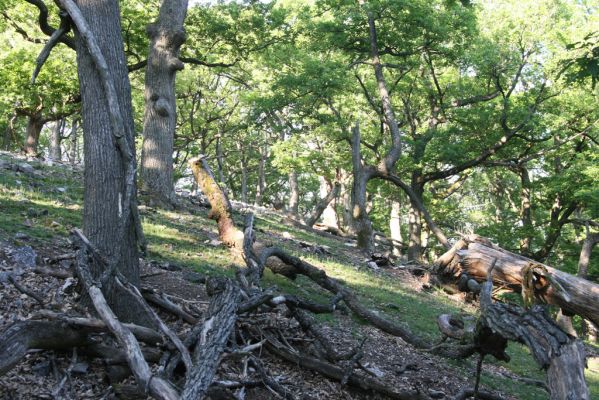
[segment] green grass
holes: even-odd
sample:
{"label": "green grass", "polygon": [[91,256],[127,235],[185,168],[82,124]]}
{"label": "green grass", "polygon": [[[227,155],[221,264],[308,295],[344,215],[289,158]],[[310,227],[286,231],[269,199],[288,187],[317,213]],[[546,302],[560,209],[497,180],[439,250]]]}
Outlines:
{"label": "green grass", "polygon": [[[323,269],[328,275],[344,282],[363,300],[364,304],[391,320],[407,324],[411,330],[433,341],[439,338],[436,319],[440,313],[472,312],[471,308],[451,299],[440,291],[418,292],[406,286],[399,280],[376,274],[364,267],[365,263],[356,255],[355,250],[345,246],[341,240],[320,236],[284,223],[282,218],[274,216],[256,217],[256,227],[268,233],[257,232],[260,240],[273,243]],[[51,243],[65,238],[70,228],[81,226],[82,201],[82,174],[74,174],[61,167],[51,167],[35,164],[44,174],[39,178],[0,169],[0,240],[12,240],[17,232],[25,233],[36,243]],[[185,213],[142,208],[141,212],[144,231],[149,245],[147,258],[176,264],[206,275],[234,275],[235,266],[228,250],[222,246],[214,247],[207,243],[217,235],[215,223],[208,219],[205,212]],[[276,286],[281,292],[293,294],[324,303],[328,302],[331,295],[305,277],[300,277],[293,281],[266,270],[263,281],[264,287]],[[531,378],[543,380],[545,375],[535,364],[526,348],[517,344],[510,344],[508,352],[512,359],[510,363],[497,362],[488,356],[484,364],[502,365],[515,374]],[[485,372],[481,378],[483,385],[522,399],[545,399],[548,395],[539,388],[528,386],[512,379]],[[293,241],[283,240],[284,234],[303,242],[328,247],[333,256],[319,257],[311,255],[295,245]],[[586,371],[592,398],[599,398],[599,364],[596,358]],[[475,363],[475,359],[463,361],[446,361],[466,377],[472,377]],[[317,315],[318,320],[324,323],[335,325],[338,319],[334,314]],[[46,209],[48,214],[32,218],[27,214],[30,208],[38,212]],[[363,322],[354,317],[356,334]],[[242,225],[242,216],[234,215],[238,225]],[[32,227],[24,225],[27,219]],[[66,188],[63,193],[56,188]]]}

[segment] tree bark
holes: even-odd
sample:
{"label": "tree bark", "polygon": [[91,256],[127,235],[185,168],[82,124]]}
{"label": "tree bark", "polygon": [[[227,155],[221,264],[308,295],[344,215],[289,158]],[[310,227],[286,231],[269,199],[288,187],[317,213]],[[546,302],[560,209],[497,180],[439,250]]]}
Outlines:
{"label": "tree bark", "polygon": [[199,187],[208,200],[211,206],[211,210],[208,217],[216,221],[218,228],[220,240],[229,247],[242,248],[243,238],[243,233],[236,228],[232,216],[232,208],[226,195],[217,184],[210,168],[204,158],[200,157],[196,157],[188,161]]}
{"label": "tree bark", "polygon": [[297,172],[294,170],[288,173],[288,180],[290,188],[289,204],[288,205],[289,213],[294,217],[298,217],[299,198],[299,194],[298,179]]}
{"label": "tree bark", "polygon": [[38,147],[40,134],[42,129],[44,125],[44,121],[42,117],[41,111],[28,115],[28,120],[26,130],[25,153],[29,156],[34,156],[34,157],[38,155]]}
{"label": "tree bark", "polygon": [[246,156],[243,150],[240,142],[237,142],[237,149],[240,155],[241,179],[241,196],[240,194],[241,201],[246,205],[248,201],[248,179],[247,160]]}
{"label": "tree bark", "polygon": [[[126,209],[135,204],[135,191],[129,204],[125,202],[127,196],[126,163],[114,138],[123,137],[134,160],[133,123],[130,86],[121,33],[119,5],[116,0],[99,2],[94,0],[78,0],[77,4],[106,62],[107,71],[101,73],[87,46],[85,37],[76,29],[76,43],[78,70],[82,101],[82,116],[84,136],[84,156],[85,160],[83,225],[84,233],[106,259],[114,260],[119,272],[135,285],[139,285],[139,259],[136,230],[133,213]],[[108,284],[103,286],[108,303],[115,313],[121,320],[147,324],[128,297]],[[123,126],[119,128],[114,120],[114,108],[110,108],[108,93],[103,78],[105,72],[112,78]],[[91,272],[97,279],[105,271],[96,269]]]}
{"label": "tree bark", "polygon": [[267,150],[266,145],[260,147],[260,157],[258,171],[258,184],[257,184],[255,200],[254,204],[257,206],[261,206],[263,202],[264,193],[266,185],[265,172],[265,167],[267,154]]}
{"label": "tree bark", "polygon": [[70,141],[71,139],[70,160],[72,165],[77,164],[78,158],[78,139],[79,131],[78,133],[79,121],[79,117],[73,119],[71,128]]}
{"label": "tree bark", "polygon": [[322,213],[322,224],[335,230],[339,230],[339,223],[336,209],[336,205],[342,185],[337,181],[332,185],[325,177],[321,176],[319,177],[320,185],[319,192],[322,199],[325,199],[332,190],[335,190],[335,185],[339,185],[336,193],[329,203],[326,206],[326,207]]}
{"label": "tree bark", "polygon": [[373,228],[366,209],[366,197],[367,183],[371,176],[370,170],[365,167],[362,163],[361,157],[360,142],[361,141],[359,124],[357,122],[352,129],[352,158],[353,170],[352,205],[352,218],[354,227],[357,237],[358,247],[368,253],[372,252],[374,245]]}
{"label": "tree bark", "polygon": [[52,131],[50,147],[49,156],[52,160],[57,161],[61,161],[62,157],[62,151],[61,147],[62,143],[62,134],[64,129],[65,123],[65,119],[60,119],[56,121]]}
{"label": "tree bark", "polygon": [[579,258],[577,275],[582,278],[586,278],[588,274],[588,269],[593,248],[599,241],[599,233],[592,233],[591,234],[587,226],[587,231],[585,239],[582,246]]}
{"label": "tree bark", "polygon": [[[437,270],[440,274],[455,280],[464,274],[477,281],[484,281],[495,258],[497,260],[494,269],[493,278],[496,283],[512,290],[526,292],[522,289],[525,282],[526,270],[533,266],[539,266],[540,270],[533,270],[533,295],[536,301],[555,305],[561,308],[564,314],[570,316],[576,314],[588,319],[594,323],[599,325],[599,285],[576,276],[561,271],[519,255],[507,251],[476,235],[472,235],[460,240],[447,252],[436,261]],[[545,269],[544,274],[538,271]]]}
{"label": "tree bark", "polygon": [[338,194],[340,189],[340,185],[337,181],[333,186],[326,195],[326,196],[320,199],[316,205],[313,211],[310,215],[306,220],[306,225],[312,227],[316,223],[327,207],[331,202]]}
{"label": "tree bark", "polygon": [[173,175],[173,146],[176,121],[175,75],[177,71],[183,69],[183,64],[178,58],[180,47],[186,39],[183,24],[186,16],[188,0],[163,0],[160,9],[157,21],[147,26],[147,34],[150,41],[150,45],[145,78],[145,95],[144,134],[142,150],[142,162],[140,174],[143,190],[157,203],[170,208],[175,202]]}
{"label": "tree bark", "polygon": [[531,184],[528,169],[523,166],[520,167],[521,189],[521,205],[520,214],[523,231],[523,237],[520,242],[520,252],[525,255],[529,255],[532,240],[533,228],[531,212]]}
{"label": "tree bark", "polygon": [[401,231],[401,215],[400,217],[401,206],[400,202],[392,199],[391,205],[390,218],[389,222],[390,234],[391,242],[392,240],[393,255],[397,256],[401,256],[401,244],[403,241]]}
{"label": "tree bark", "polygon": [[5,131],[4,133],[3,142],[2,148],[7,151],[10,150],[11,139],[13,138],[15,133],[14,130],[14,123],[18,115],[16,111],[15,110],[9,119],[8,119]]}

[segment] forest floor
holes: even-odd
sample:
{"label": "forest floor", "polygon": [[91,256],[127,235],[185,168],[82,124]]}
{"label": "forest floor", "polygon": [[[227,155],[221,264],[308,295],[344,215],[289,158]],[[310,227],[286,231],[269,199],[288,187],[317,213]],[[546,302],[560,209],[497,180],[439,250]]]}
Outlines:
{"label": "forest floor", "polygon": [[[82,202],[82,174],[81,169],[30,161],[0,151],[0,331],[15,321],[29,318],[41,309],[55,307],[66,313],[69,307],[76,307],[76,292],[73,278],[65,280],[27,272],[34,265],[56,268],[55,257],[72,251],[68,239],[70,229],[81,226]],[[435,318],[442,313],[459,313],[476,317],[476,303],[465,303],[461,295],[451,295],[428,285],[426,277],[416,277],[400,265],[372,270],[352,240],[302,229],[290,223],[285,216],[265,210],[257,215],[255,225],[259,242],[276,245],[326,271],[328,275],[343,282],[361,298],[363,303],[387,318],[405,323],[414,331],[434,342],[440,339]],[[148,253],[142,261],[142,285],[157,289],[186,305],[190,312],[200,316],[209,302],[203,286],[195,283],[201,276],[234,275],[236,266],[230,252],[218,240],[215,223],[207,218],[208,210],[193,198],[181,197],[183,207],[176,211],[166,211],[144,206],[140,207],[145,235],[149,245]],[[461,388],[474,386],[476,358],[454,361],[414,349],[397,338],[382,332],[347,313],[341,307],[333,314],[319,315],[318,321],[339,349],[350,349],[365,338],[363,364],[364,370],[394,388],[418,388],[434,398],[452,398]],[[111,382],[102,363],[71,353],[33,351],[14,369],[0,378],[0,399],[91,399],[112,398],[116,384]],[[506,364],[486,357],[481,378],[482,387],[510,399],[546,399],[547,395],[543,388],[525,383],[526,379],[542,381],[546,375],[535,364],[527,349],[517,344],[509,344],[508,352],[512,360]],[[378,397],[352,389],[294,365],[280,361],[264,353],[262,357],[268,370],[282,384],[301,398],[324,399],[365,399]],[[322,289],[302,276],[293,281],[266,270],[263,280],[264,287],[275,286],[283,292],[325,302],[329,297]],[[592,398],[599,398],[599,360],[597,347],[588,344],[589,359],[586,372]],[[17,259],[22,264],[19,282],[42,297],[43,305],[18,290],[1,275],[14,268]],[[239,368],[227,360],[219,369],[216,379],[229,380],[239,375]],[[277,398],[262,386],[246,392],[246,399]],[[288,319],[270,315],[271,323],[282,330],[294,330]],[[160,315],[183,333],[190,325],[165,314]],[[297,334],[296,339],[309,349],[310,340]],[[241,225],[242,215],[236,215],[237,222]]]}

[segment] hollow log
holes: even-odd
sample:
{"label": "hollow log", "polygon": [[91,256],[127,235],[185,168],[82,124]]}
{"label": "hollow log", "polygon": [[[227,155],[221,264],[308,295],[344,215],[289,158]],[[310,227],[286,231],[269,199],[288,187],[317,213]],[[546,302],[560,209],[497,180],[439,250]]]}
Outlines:
{"label": "hollow log", "polygon": [[228,247],[235,247],[241,249],[243,241],[243,233],[236,227],[232,218],[232,207],[226,193],[219,187],[207,162],[203,155],[190,160],[189,163],[197,183],[202,192],[207,197],[211,207],[208,217],[216,221],[218,228],[220,240]]}
{"label": "hollow log", "polygon": [[[436,272],[440,275],[457,281],[464,273],[479,282],[485,281],[489,269],[494,259],[497,260],[494,270],[493,278],[494,284],[508,287],[516,292],[522,291],[523,283],[526,287],[525,276],[527,270],[532,271],[534,287],[534,296],[538,302],[553,304],[561,308],[565,315],[578,315],[590,320],[595,324],[599,324],[599,285],[582,278],[567,273],[503,249],[486,239],[474,234],[460,240],[447,252],[436,261]],[[540,268],[531,270],[531,266]]]}

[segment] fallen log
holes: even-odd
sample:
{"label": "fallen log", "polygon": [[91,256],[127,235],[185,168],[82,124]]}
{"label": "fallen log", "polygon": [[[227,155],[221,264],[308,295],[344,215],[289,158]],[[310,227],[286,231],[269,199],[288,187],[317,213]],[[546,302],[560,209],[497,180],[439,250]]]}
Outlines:
{"label": "fallen log", "polygon": [[481,282],[485,280],[493,260],[497,260],[494,270],[493,278],[494,284],[506,287],[517,292],[522,292],[525,298],[533,298],[540,302],[556,305],[561,308],[564,314],[569,316],[577,314],[599,325],[599,285],[577,276],[572,275],[503,249],[493,244],[488,240],[476,235],[471,235],[460,240],[436,261],[435,268],[437,274],[443,278],[457,281],[464,275],[471,279]]}

